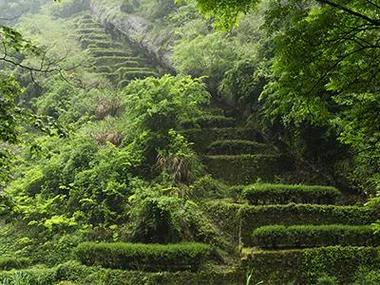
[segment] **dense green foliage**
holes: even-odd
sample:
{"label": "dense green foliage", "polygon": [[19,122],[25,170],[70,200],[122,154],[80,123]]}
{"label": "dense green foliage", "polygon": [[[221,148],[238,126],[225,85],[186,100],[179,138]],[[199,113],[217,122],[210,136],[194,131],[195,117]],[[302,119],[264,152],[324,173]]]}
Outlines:
{"label": "dense green foliage", "polygon": [[[295,124],[298,128],[313,125],[325,130],[323,136],[337,138],[338,142],[350,146],[353,160],[353,168],[342,167],[338,171],[349,172],[347,177],[359,187],[369,187],[372,191],[377,187],[378,135],[376,128],[378,111],[377,95],[379,76],[376,70],[379,47],[377,42],[379,27],[376,15],[380,7],[370,1],[290,1],[283,3],[272,1],[261,4],[261,1],[208,1],[198,0],[198,6],[209,16],[214,16],[219,24],[229,28],[238,21],[243,22],[242,14],[258,6],[256,14],[264,16],[264,24],[260,27],[265,31],[257,48],[257,57],[262,59],[263,70],[267,83],[260,99],[264,105],[262,112],[272,121],[279,119],[289,126]],[[269,47],[277,47],[269,52],[262,54],[262,50]],[[250,73],[258,78],[254,72]]]}
{"label": "dense green foliage", "polygon": [[[379,5],[374,1],[346,0],[194,0],[184,1],[162,0],[106,0],[28,1],[0,1],[0,245],[0,284],[240,284],[246,282],[318,284],[379,283],[378,248],[379,212],[379,107]],[[84,265],[71,260],[78,258]]]}

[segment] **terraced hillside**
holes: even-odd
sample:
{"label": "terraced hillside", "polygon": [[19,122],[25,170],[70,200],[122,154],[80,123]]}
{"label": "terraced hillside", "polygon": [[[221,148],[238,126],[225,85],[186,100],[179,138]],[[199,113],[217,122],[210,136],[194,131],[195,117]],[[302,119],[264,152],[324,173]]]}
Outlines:
{"label": "terraced hillside", "polygon": [[[100,123],[120,123],[121,128],[135,128],[138,132],[126,131],[127,137],[137,137],[142,133],[141,138],[123,144],[123,133],[114,131],[112,126],[99,136],[92,135],[82,143],[82,135],[73,143],[64,148],[55,156],[46,158],[47,167],[40,165],[28,171],[9,192],[17,198],[15,205],[7,201],[6,207],[15,207],[15,217],[20,220],[24,199],[28,202],[26,209],[27,218],[23,223],[38,224],[46,211],[69,200],[70,216],[52,214],[41,226],[51,231],[56,227],[66,227],[53,238],[43,245],[67,256],[46,262],[38,250],[38,259],[19,258],[8,255],[0,258],[0,280],[18,280],[12,269],[20,269],[20,275],[32,276],[28,284],[134,284],[189,284],[234,285],[249,284],[327,284],[318,281],[321,276],[335,276],[339,284],[353,284],[357,279],[361,266],[380,268],[380,233],[375,233],[371,225],[380,219],[379,209],[370,207],[334,186],[293,184],[298,174],[293,157],[282,152],[258,130],[245,124],[242,119],[231,115],[230,110],[216,102],[207,107],[203,116],[186,121],[176,122],[175,141],[170,147],[175,148],[178,141],[189,156],[196,161],[201,173],[197,178],[178,182],[165,171],[159,176],[140,177],[147,168],[175,168],[166,161],[173,158],[174,166],[183,165],[186,171],[191,163],[176,154],[167,158],[161,156],[161,144],[172,139],[172,127],[155,132],[150,121],[131,124],[135,120],[114,114],[131,111],[134,104],[140,103],[133,98],[125,108],[97,108],[96,122],[83,132],[103,127]],[[132,80],[160,76],[160,69],[147,54],[114,31],[108,30],[86,10],[69,19],[74,23],[78,42],[92,59],[87,70],[107,79],[114,89],[125,88]],[[154,125],[174,119],[177,115],[167,116],[167,109],[180,109],[165,104],[184,94],[186,98],[197,92],[206,94],[196,110],[198,115],[210,95],[200,80],[190,92],[184,92],[182,86],[171,88],[170,84],[149,95],[164,98],[145,102],[137,113],[141,117],[162,103],[164,107],[151,117]],[[39,192],[59,192],[42,205],[31,203],[40,199]],[[23,236],[17,236],[15,249],[29,249],[30,240]],[[148,152],[143,167],[131,167],[143,159],[130,154]],[[90,222],[80,229],[75,219],[78,213]],[[11,234],[5,238],[3,251],[8,253],[7,244],[14,238]],[[72,230],[77,225],[80,233],[71,240]],[[153,139],[142,142],[148,133],[154,133]],[[30,209],[39,206],[37,215]],[[25,188],[25,194],[19,190]]]}
{"label": "terraced hillside", "polygon": [[87,14],[75,17],[74,21],[76,29],[81,46],[93,59],[90,67],[90,71],[94,72],[106,78],[112,82],[115,87],[120,88],[127,86],[130,81],[136,79],[142,79],[149,76],[158,76],[158,73],[150,59],[142,52],[131,46],[126,40],[116,39],[112,37],[110,33],[107,32],[103,26],[96,22],[94,18]]}

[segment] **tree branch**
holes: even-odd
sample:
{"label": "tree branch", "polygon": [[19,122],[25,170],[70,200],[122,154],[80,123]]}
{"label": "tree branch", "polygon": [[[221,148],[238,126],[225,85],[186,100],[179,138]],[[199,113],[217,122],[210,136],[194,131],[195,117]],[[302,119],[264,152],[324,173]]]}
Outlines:
{"label": "tree branch", "polygon": [[343,11],[347,13],[356,17],[358,17],[368,22],[373,25],[380,27],[380,20],[378,19],[373,19],[365,15],[355,11],[347,7],[336,3],[329,0],[315,0],[320,3],[328,5]]}

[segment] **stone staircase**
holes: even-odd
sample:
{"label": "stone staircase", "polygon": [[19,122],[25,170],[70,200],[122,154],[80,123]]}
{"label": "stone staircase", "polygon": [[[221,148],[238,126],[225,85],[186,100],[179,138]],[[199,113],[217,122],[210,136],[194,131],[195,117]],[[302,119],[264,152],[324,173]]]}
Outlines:
{"label": "stone staircase", "polygon": [[211,114],[195,120],[190,123],[185,123],[183,133],[194,145],[196,151],[201,154],[203,161],[207,168],[207,170],[215,179],[219,179],[229,184],[234,185],[248,184],[260,179],[268,181],[272,180],[277,176],[281,176],[284,172],[291,171],[293,167],[289,159],[275,150],[269,143],[265,142],[263,136],[255,129],[240,126],[239,122],[232,118],[220,114],[216,115]]}
{"label": "stone staircase", "polygon": [[[194,145],[195,150],[200,154],[209,172],[216,180],[229,184],[231,196],[220,199],[212,199],[205,201],[205,210],[231,243],[241,250],[240,261],[242,271],[251,272],[253,283],[264,282],[263,284],[310,284],[316,281],[317,273],[327,273],[340,278],[341,284],[347,284],[352,281],[360,264],[372,265],[378,262],[379,255],[375,248],[380,245],[380,235],[374,234],[370,225],[380,217],[379,213],[362,205],[352,205],[351,199],[346,199],[346,195],[333,187],[319,186],[314,187],[272,184],[262,184],[261,181],[274,183],[278,178],[286,181],[286,175],[294,169],[291,158],[279,153],[263,137],[258,131],[240,126],[237,121],[219,114],[207,116],[186,124],[183,133]],[[319,268],[310,268],[306,265],[320,259]],[[247,195],[251,188],[264,188]],[[358,262],[349,252],[358,252]],[[351,272],[347,273],[344,267],[351,268]],[[339,263],[338,261],[341,253],[344,258]]]}
{"label": "stone staircase", "polygon": [[127,42],[122,40],[113,38],[110,33],[107,32],[103,26],[96,22],[92,16],[85,14],[75,18],[74,22],[81,47],[88,53],[93,60],[89,71],[97,73],[110,81],[115,87],[120,88],[126,87],[133,79],[142,79],[151,76],[158,76],[159,74],[151,60],[141,51],[140,51]]}
{"label": "stone staircase", "polygon": [[[239,254],[231,259],[241,267],[231,273],[232,278],[221,283],[222,278],[216,278],[214,282],[204,280],[198,284],[241,284],[246,272],[251,272],[254,283],[261,282],[265,284],[308,284],[316,278],[318,272],[338,275],[342,284],[349,284],[360,264],[375,264],[380,259],[375,248],[380,245],[380,237],[369,231],[369,225],[378,219],[380,215],[375,210],[359,205],[350,204],[343,193],[337,193],[335,188],[330,188],[331,194],[326,188],[311,188],[303,185],[296,189],[289,185],[267,184],[269,188],[273,185],[272,190],[247,195],[248,189],[266,182],[286,181],[289,174],[296,176],[295,164],[291,157],[279,152],[259,131],[245,126],[218,107],[211,107],[207,115],[182,123],[181,133],[190,141],[194,143],[194,148],[203,161],[207,171],[214,179],[225,184],[230,189],[227,197],[202,201],[206,213],[224,234],[226,239],[231,242],[231,247],[239,249]],[[144,78],[150,76],[158,76],[158,72],[147,57],[126,42],[112,39],[111,35],[89,15],[82,15],[75,19],[80,44],[93,59],[92,70],[110,80],[116,88],[126,87],[131,80]],[[324,189],[328,192],[316,195],[317,189]],[[297,239],[298,243],[291,243],[293,234]],[[316,268],[308,267],[312,263]],[[303,191],[301,195],[296,191]]]}

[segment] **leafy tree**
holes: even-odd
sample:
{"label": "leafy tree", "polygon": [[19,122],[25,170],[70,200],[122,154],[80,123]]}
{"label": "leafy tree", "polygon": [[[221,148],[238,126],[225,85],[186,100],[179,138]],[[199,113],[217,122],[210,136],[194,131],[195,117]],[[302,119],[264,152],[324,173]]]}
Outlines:
{"label": "leafy tree", "polygon": [[219,84],[222,80],[226,71],[232,68],[234,62],[240,58],[240,54],[238,50],[234,48],[234,44],[224,33],[213,33],[206,35],[197,37],[193,39],[182,39],[176,46],[174,51],[173,60],[178,71],[187,74],[198,77],[203,76],[207,77],[208,84],[213,92],[216,93]]}

